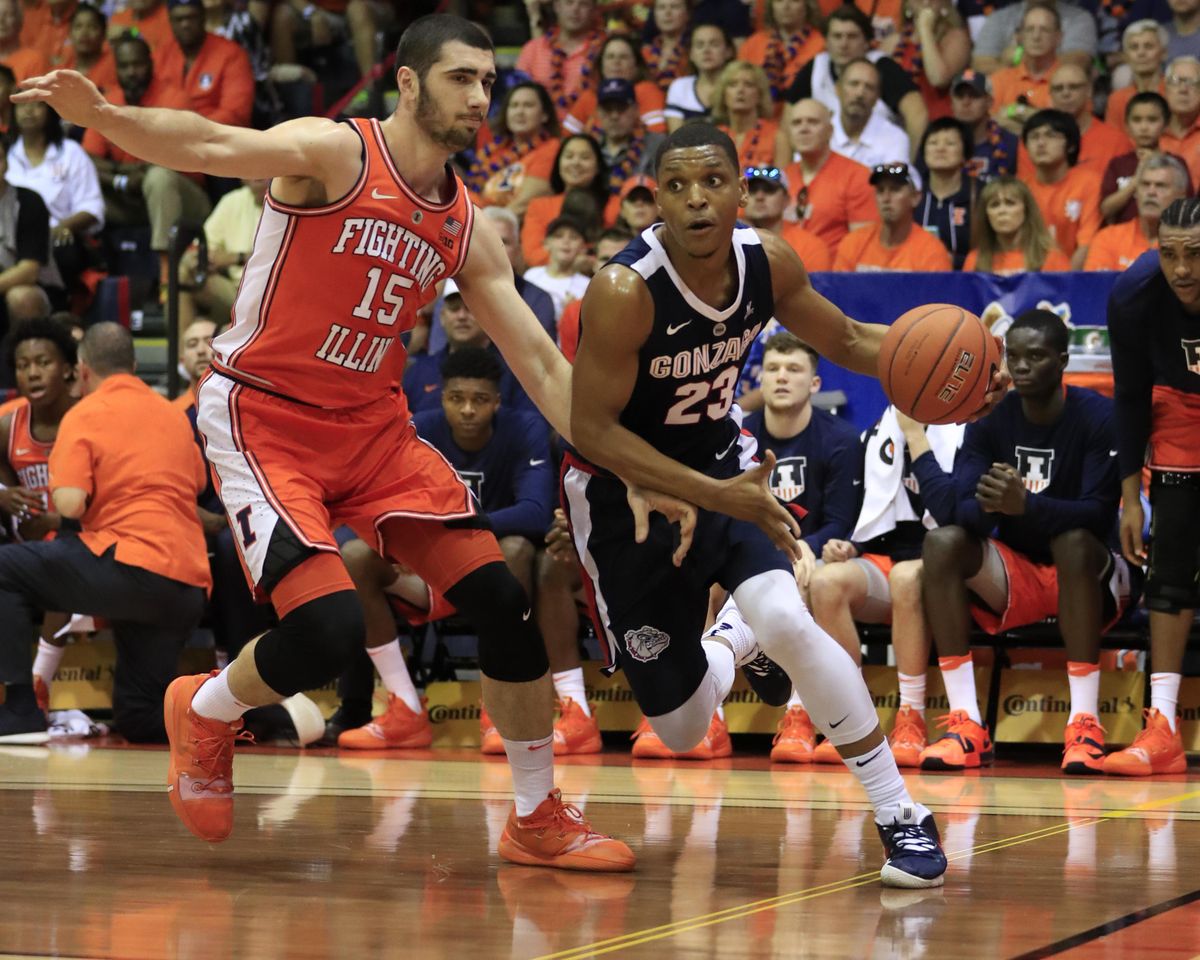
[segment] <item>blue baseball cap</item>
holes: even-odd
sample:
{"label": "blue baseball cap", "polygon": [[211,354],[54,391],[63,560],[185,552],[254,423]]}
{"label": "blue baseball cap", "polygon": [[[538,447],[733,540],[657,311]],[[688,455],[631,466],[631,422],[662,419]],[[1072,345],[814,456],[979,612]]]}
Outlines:
{"label": "blue baseball cap", "polygon": [[601,104],[606,103],[619,103],[626,106],[636,102],[636,97],[633,85],[625,79],[611,78],[602,82],[597,93],[597,102]]}

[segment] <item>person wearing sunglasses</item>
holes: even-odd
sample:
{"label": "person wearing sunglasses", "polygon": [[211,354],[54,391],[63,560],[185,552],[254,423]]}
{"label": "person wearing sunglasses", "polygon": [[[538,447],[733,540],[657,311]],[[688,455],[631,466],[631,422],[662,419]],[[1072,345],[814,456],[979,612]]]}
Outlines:
{"label": "person wearing sunglasses", "polygon": [[745,219],[756,228],[779,234],[799,256],[809,272],[830,270],[832,266],[832,254],[826,243],[818,236],[798,223],[786,221],[784,215],[789,202],[788,180],[782,170],[774,166],[747,167],[745,174],[749,199],[744,208]]}

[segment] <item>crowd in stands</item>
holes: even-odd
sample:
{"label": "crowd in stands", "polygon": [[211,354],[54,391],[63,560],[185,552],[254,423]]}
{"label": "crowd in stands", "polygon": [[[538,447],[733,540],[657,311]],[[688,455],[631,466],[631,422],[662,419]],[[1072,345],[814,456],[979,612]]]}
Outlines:
{"label": "crowd in stands", "polygon": [[[465,185],[502,238],[521,296],[570,360],[580,339],[580,301],[594,272],[656,220],[654,154],[666,133],[708,119],[733,139],[748,186],[744,220],[792,245],[810,271],[976,271],[1004,275],[1043,271],[1123,270],[1155,244],[1160,216],[1200,180],[1200,3],[1150,0],[1127,6],[1102,0],[835,2],[827,0],[657,0],[648,8],[616,0],[526,0],[530,37],[500,76],[489,124],[455,162]],[[68,129],[44,103],[10,104],[17,82],[59,66],[83,70],[113,103],[193,110],[221,123],[260,126],[311,111],[314,53],[338,48],[365,80],[380,83],[381,43],[412,11],[381,0],[139,0],[101,9],[76,0],[0,1],[0,290],[10,347],[0,386],[16,385],[30,414],[0,408],[0,439],[19,428],[48,449],[72,405],[129,385],[128,345],[107,326],[83,352],[93,358],[92,388],[44,389],[47,375],[74,382],[74,338],[53,332],[84,312],[109,264],[111,230],[140,227],[166,281],[168,235],[176,223],[203,223],[206,251],[190,250],[179,265],[180,365],[193,387],[212,359],[210,342],[228,320],[269,183],[219,181],[143,163],[90,130]],[[1120,494],[1116,463],[1099,470],[1088,457],[1113,446],[1111,409],[1062,390],[1061,372],[1040,367],[1032,405],[1014,393],[988,429],[922,428],[890,408],[862,444],[851,427],[810,404],[819,387],[814,351],[785,333],[757,342],[739,392],[760,446],[778,451],[777,496],[807,499],[806,562],[797,579],[819,622],[858,658],[857,622],[892,624],[904,708],[892,741],[902,765],[960,768],[971,761],[926,741],[924,679],[931,643],[920,591],[921,541],[939,524],[939,573],[951,581],[973,551],[982,551],[983,630],[1010,629],[1017,621],[994,568],[1057,570],[1064,581],[1100,583],[1091,567],[1126,563],[1108,549]],[[411,336],[403,389],[421,434],[452,462],[489,514],[513,571],[533,596],[563,706],[555,752],[599,750],[578,656],[580,574],[556,499],[550,432],[450,280]],[[403,660],[392,615],[415,625],[444,616],[424,586],[345,536],[341,549],[370,616],[367,652],[393,698],[387,714],[370,733],[371,670],[346,686],[328,737],[346,747],[428,745],[428,721]],[[213,586],[207,617],[223,655],[233,655],[264,623],[242,579],[229,527],[210,478],[182,480],[199,509],[186,535],[204,535],[210,571],[187,571],[191,588]],[[990,540],[979,516],[963,521],[963,502],[992,483],[997,513],[1032,502],[1089,499],[1093,512],[1060,528],[1032,510]],[[961,634],[940,621],[932,629],[959,724],[980,722]],[[990,472],[1009,439],[1030,436],[1059,459],[1053,491]],[[1096,636],[1068,636],[1075,716],[1095,717]],[[1065,353],[1062,321],[1037,311],[1016,323],[1008,347],[1023,356]],[[29,515],[54,510],[39,484],[40,507],[10,492],[23,482],[0,444],[0,509],[11,515],[14,539],[33,539]],[[824,759],[802,704],[795,697],[782,718],[776,760]],[[1096,745],[1098,725],[1073,718],[1064,770],[1104,770]],[[1136,577],[1123,565],[1094,601],[1114,621],[1136,597]],[[33,671],[41,707],[61,654],[48,616]],[[695,757],[720,755],[729,743],[719,716]],[[1029,623],[1057,610],[1057,588],[1023,610]],[[634,748],[644,757],[670,754],[645,725]],[[987,731],[971,728],[977,761],[991,757]],[[888,471],[872,462],[881,442],[892,444]],[[1050,436],[1037,417],[1063,414],[1070,414]],[[157,726],[125,729],[132,739],[156,739]],[[178,400],[196,428],[193,390]],[[960,446],[971,454],[969,481],[956,461]],[[484,717],[484,751],[500,742]]]}

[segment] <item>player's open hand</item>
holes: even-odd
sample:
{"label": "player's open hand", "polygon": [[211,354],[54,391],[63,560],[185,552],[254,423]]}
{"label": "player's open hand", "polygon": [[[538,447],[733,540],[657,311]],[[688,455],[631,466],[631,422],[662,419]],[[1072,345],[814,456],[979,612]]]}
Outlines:
{"label": "player's open hand", "polygon": [[824,544],[822,551],[822,559],[826,564],[847,561],[858,556],[858,551],[852,542],[845,540],[831,539]]}
{"label": "player's open hand", "polygon": [[752,522],[767,534],[771,541],[795,563],[802,557],[799,546],[800,526],[795,516],[779,502],[770,489],[770,479],[776,464],[775,454],[768,450],[761,463],[749,470],[723,482],[718,509],[732,517]]}
{"label": "player's open hand", "polygon": [[94,83],[81,73],[73,70],[56,70],[43,75],[26,79],[19,84],[21,91],[12,95],[11,100],[15,103],[39,101],[47,103],[66,121],[77,126],[86,127],[95,126],[97,117],[107,102]]}
{"label": "player's open hand", "polygon": [[[981,419],[991,412],[1003,399],[1011,386],[1012,378],[1007,369],[1003,366],[993,373],[989,388],[984,398],[984,404],[969,417],[966,422],[974,422]],[[1002,357],[1004,353],[1005,345],[1002,338],[994,337],[998,344]]]}
{"label": "player's open hand", "polygon": [[673,523],[678,523],[680,542],[672,556],[673,563],[677,568],[681,565],[691,547],[697,519],[697,511],[695,506],[672,496],[627,483],[627,500],[633,515],[635,524],[635,542],[644,543],[649,533],[649,516],[652,511],[660,513]]}
{"label": "player's open hand", "polygon": [[1144,513],[1140,500],[1135,500],[1123,505],[1119,522],[1119,535],[1122,554],[1131,563],[1141,567],[1146,564],[1148,557],[1143,537],[1144,521]]}

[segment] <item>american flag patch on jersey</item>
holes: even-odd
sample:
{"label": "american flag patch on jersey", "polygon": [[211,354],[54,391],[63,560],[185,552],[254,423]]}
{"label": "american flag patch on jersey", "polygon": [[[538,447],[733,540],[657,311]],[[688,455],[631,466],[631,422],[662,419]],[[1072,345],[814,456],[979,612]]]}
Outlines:
{"label": "american flag patch on jersey", "polygon": [[463,227],[463,223],[452,217],[448,217],[443,226],[443,231],[453,237],[457,237],[460,233]]}

